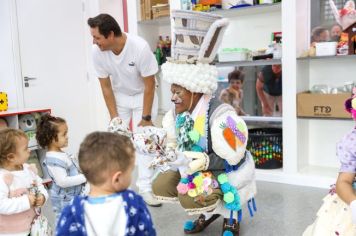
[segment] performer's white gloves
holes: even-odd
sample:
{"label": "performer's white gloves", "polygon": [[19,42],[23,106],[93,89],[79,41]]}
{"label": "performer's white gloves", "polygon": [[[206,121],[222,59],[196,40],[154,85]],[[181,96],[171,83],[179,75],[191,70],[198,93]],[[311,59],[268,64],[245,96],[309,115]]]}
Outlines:
{"label": "performer's white gloves", "polygon": [[108,129],[109,132],[116,132],[122,135],[124,135],[130,137],[132,135],[129,129],[129,126],[119,117],[115,117],[110,121]]}
{"label": "performer's white gloves", "polygon": [[355,225],[356,223],[356,200],[353,200],[350,204],[351,211],[352,215],[352,221]]}
{"label": "performer's white gloves", "polygon": [[192,174],[198,171],[205,170],[208,168],[209,164],[209,157],[206,153],[202,152],[198,152],[186,151],[183,153],[188,160],[190,160],[190,162],[188,164],[188,168],[186,171],[187,174]]}

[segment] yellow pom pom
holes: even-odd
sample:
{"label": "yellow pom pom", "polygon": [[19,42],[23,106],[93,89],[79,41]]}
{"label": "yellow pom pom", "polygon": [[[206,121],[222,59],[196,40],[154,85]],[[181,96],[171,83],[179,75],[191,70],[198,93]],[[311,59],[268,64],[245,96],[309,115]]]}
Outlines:
{"label": "yellow pom pom", "polygon": [[353,98],[351,101],[351,105],[353,109],[356,109],[356,98]]}

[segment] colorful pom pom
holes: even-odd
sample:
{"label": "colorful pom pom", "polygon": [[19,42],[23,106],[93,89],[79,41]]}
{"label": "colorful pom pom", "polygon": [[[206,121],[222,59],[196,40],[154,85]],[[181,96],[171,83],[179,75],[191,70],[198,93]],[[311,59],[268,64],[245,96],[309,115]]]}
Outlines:
{"label": "colorful pom pom", "polygon": [[220,186],[220,187],[223,193],[226,193],[230,191],[231,187],[231,185],[227,182],[223,184]]}
{"label": "colorful pom pom", "polygon": [[190,221],[186,221],[184,225],[184,229],[189,231],[194,229],[195,227],[194,222]]}
{"label": "colorful pom pom", "polygon": [[234,202],[234,194],[232,192],[229,192],[225,193],[223,198],[226,203],[230,203]]}
{"label": "colorful pom pom", "polygon": [[222,173],[224,174],[220,174],[218,177],[218,181],[220,184],[224,184],[224,183],[228,182],[228,178],[226,174]]}
{"label": "colorful pom pom", "polygon": [[215,179],[213,179],[212,182],[212,187],[214,188],[218,188],[219,186],[218,181]]}
{"label": "colorful pom pom", "polygon": [[196,187],[194,183],[190,182],[189,184],[188,182],[188,188],[191,189],[195,189]]}
{"label": "colorful pom pom", "polygon": [[233,236],[233,233],[231,231],[227,230],[225,232],[224,230],[223,236]]}
{"label": "colorful pom pom", "polygon": [[179,194],[183,194],[183,195],[187,193],[189,189],[188,190],[188,186],[187,184],[179,183],[177,186],[177,190]]}
{"label": "colorful pom pom", "polygon": [[189,180],[188,178],[182,178],[181,177],[180,182],[184,184],[188,184]]}
{"label": "colorful pom pom", "polygon": [[198,187],[202,186],[203,184],[203,176],[202,175],[198,175],[200,176],[196,176],[193,180],[193,183]]}
{"label": "colorful pom pom", "polygon": [[196,190],[195,189],[191,189],[189,190],[188,191],[188,196],[193,197],[193,198],[197,196],[198,195]]}

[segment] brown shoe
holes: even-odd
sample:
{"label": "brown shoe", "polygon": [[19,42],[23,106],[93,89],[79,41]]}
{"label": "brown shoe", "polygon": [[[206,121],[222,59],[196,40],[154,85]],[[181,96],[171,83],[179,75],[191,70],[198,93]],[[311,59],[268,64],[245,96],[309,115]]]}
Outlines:
{"label": "brown shoe", "polygon": [[[222,236],[228,235],[235,236],[239,236],[239,232],[240,226],[236,219],[233,219],[233,223],[231,224],[229,223],[230,219],[226,218],[224,218],[222,234]],[[229,232],[231,233],[228,233]]]}
{"label": "brown shoe", "polygon": [[[184,233],[187,234],[193,234],[198,233],[204,230],[206,227],[220,216],[219,214],[215,214],[211,216],[208,220],[205,220],[205,215],[201,214],[194,222],[187,222],[184,227]],[[192,224],[189,224],[190,223]]]}

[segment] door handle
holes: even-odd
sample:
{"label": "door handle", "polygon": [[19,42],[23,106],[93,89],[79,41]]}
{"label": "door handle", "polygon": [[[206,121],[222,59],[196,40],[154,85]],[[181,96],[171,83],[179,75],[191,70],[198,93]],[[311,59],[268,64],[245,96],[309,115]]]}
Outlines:
{"label": "door handle", "polygon": [[29,81],[31,80],[35,80],[38,78],[34,77],[29,77],[25,76],[24,79],[24,85],[25,87],[29,87]]}
{"label": "door handle", "polygon": [[38,78],[33,77],[29,77],[25,76],[24,79],[25,82],[27,82],[31,80],[35,80]]}

